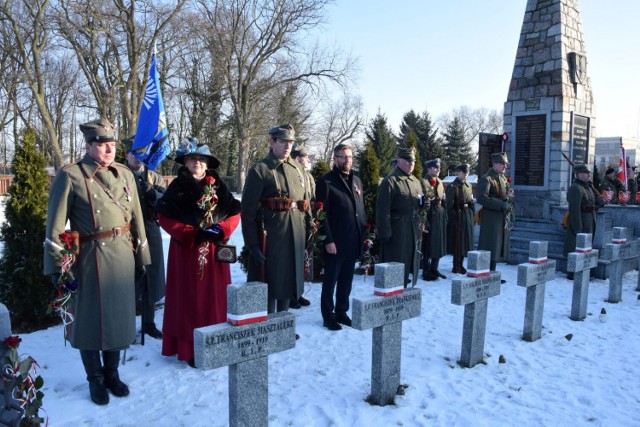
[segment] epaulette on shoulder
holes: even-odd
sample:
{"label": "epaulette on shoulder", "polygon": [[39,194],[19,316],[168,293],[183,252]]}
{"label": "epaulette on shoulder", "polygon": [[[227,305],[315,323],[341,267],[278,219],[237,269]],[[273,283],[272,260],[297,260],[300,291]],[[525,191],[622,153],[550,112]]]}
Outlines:
{"label": "epaulette on shoulder", "polygon": [[79,162],[75,162],[64,166],[62,169],[62,170],[66,171],[71,168],[77,166],[78,166]]}

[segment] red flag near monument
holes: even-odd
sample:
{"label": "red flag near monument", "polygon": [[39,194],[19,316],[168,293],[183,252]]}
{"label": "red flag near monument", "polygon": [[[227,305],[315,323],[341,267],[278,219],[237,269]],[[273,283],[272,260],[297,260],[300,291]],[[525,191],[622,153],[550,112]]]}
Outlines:
{"label": "red flag near monument", "polygon": [[625,149],[621,143],[621,152],[618,171],[617,175],[618,179],[620,179],[624,185],[626,191],[628,191],[627,170],[629,167]]}

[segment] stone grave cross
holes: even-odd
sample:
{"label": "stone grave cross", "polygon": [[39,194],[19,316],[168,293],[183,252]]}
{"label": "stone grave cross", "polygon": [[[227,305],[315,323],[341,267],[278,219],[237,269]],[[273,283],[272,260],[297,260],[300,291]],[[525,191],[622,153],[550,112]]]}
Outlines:
{"label": "stone grave cross", "polygon": [[420,316],[421,312],[421,289],[417,288],[404,289],[404,264],[395,262],[375,264],[374,294],[371,298],[365,299],[352,298],[352,316],[353,328],[360,330],[373,329],[372,334],[371,394],[369,398],[370,403],[382,406],[393,403],[400,384],[402,332],[402,321]]}
{"label": "stone grave cross", "polygon": [[612,243],[605,245],[603,257],[603,262],[609,262],[611,266],[609,277],[609,293],[607,302],[612,303],[617,303],[621,301],[622,293],[622,280],[624,273],[624,261],[630,259],[637,258],[639,253],[638,240],[627,242],[626,235],[626,227],[613,227],[613,234]]}
{"label": "stone grave cross", "polygon": [[522,340],[532,342],[541,338],[542,321],[543,315],[546,283],[555,277],[556,265],[556,261],[547,259],[548,242],[544,241],[535,241],[530,242],[529,255],[529,262],[518,265],[517,285],[527,289],[524,324]]}
{"label": "stone grave cross", "polygon": [[468,256],[467,279],[452,279],[451,304],[464,305],[464,318],[461,356],[459,364],[464,367],[472,367],[483,360],[485,334],[488,302],[488,298],[500,295],[501,273],[489,271],[491,251],[469,251]]}
{"label": "stone grave cross", "polygon": [[598,261],[599,251],[592,249],[592,234],[588,233],[578,233],[576,237],[576,252],[572,252],[567,255],[567,272],[574,273],[572,301],[572,305],[570,319],[576,321],[582,321],[586,316],[590,275],[590,270],[598,265]]}
{"label": "stone grave cross", "polygon": [[229,426],[268,426],[268,355],[290,349],[295,347],[295,316],[287,311],[267,315],[267,284],[258,282],[251,282],[246,284],[232,284],[227,287],[228,304],[228,320],[231,325],[225,323],[194,329],[195,364],[198,368],[207,370],[229,365]]}

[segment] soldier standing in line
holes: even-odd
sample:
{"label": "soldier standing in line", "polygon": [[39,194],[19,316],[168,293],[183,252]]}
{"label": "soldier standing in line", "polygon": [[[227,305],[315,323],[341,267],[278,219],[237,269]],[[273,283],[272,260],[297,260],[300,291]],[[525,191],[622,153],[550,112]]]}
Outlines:
{"label": "soldier standing in line", "polygon": [[394,170],[383,179],[378,189],[376,201],[376,222],[377,236],[381,244],[380,257],[380,262],[400,262],[405,265],[404,280],[404,286],[411,282],[408,277],[411,273],[413,285],[417,282],[419,267],[419,249],[418,245],[421,235],[418,212],[424,201],[424,193],[419,179],[412,174],[415,164],[415,149],[411,147],[407,148],[399,147],[397,151],[396,166]]}
{"label": "soldier standing in line", "polygon": [[[70,311],[75,318],[67,327],[66,336],[72,347],[79,349],[89,384],[91,400],[100,406],[109,403],[108,390],[117,397],[128,396],[129,387],[120,380],[118,371],[120,350],[125,349],[135,340],[135,277],[150,263],[143,218],[133,173],[125,166],[115,162],[116,142],[113,126],[104,118],[79,125],[86,141],[86,153],[82,159],[59,170],[50,189],[46,233],[46,238],[58,245],[68,220],[71,228],[79,233],[79,255],[72,272],[78,283],[77,291],[73,294]],[[55,284],[60,271],[55,259],[45,250],[44,261],[46,274],[51,275]]]}
{"label": "soldier standing in line", "polygon": [[425,161],[424,166],[426,172],[426,176],[423,182],[427,198],[424,202],[429,204],[428,217],[423,234],[422,245],[423,262],[422,279],[429,281],[434,281],[440,278],[446,279],[446,276],[438,271],[440,258],[446,254],[446,246],[447,240],[446,235],[447,219],[445,205],[445,195],[443,183],[439,176],[441,165],[440,159],[436,158],[437,159]]}
{"label": "soldier standing in line", "polygon": [[453,254],[453,267],[452,272],[459,274],[466,274],[466,270],[463,266],[463,259],[467,256],[468,252],[473,250],[474,244],[474,205],[473,194],[471,185],[467,181],[470,168],[469,164],[462,164],[456,167],[456,178],[446,189],[446,206],[448,218],[447,229],[448,251]]}
{"label": "soldier standing in line", "polygon": [[612,194],[610,202],[612,204],[619,204],[620,202],[618,197],[620,191],[624,191],[624,185],[620,179],[616,175],[616,170],[613,168],[608,168],[606,171],[604,180],[602,180],[600,188],[603,192],[606,191]]}
{"label": "soldier standing in line", "polygon": [[482,205],[480,231],[478,249],[491,251],[490,271],[495,271],[497,261],[507,261],[510,250],[510,232],[512,220],[513,205],[511,200],[509,184],[504,174],[509,164],[506,152],[491,154],[492,168],[480,178],[477,188],[477,202]]}
{"label": "soldier standing in line", "polygon": [[307,223],[311,220],[310,211],[309,193],[306,187],[304,170],[299,163],[290,158],[290,154],[295,138],[294,128],[288,123],[270,129],[270,150],[266,157],[252,166],[249,170],[244,187],[241,204],[241,219],[244,242],[249,249],[248,281],[262,281],[268,283],[268,313],[288,311],[290,300],[299,298],[304,289],[304,255]]}
{"label": "soldier standing in line", "polygon": [[131,170],[136,178],[137,189],[144,220],[144,226],[149,245],[149,249],[152,263],[146,267],[146,274],[136,280],[136,304],[141,310],[144,321],[141,332],[157,339],[162,339],[162,332],[156,328],[154,319],[155,309],[155,304],[165,296],[165,272],[163,246],[161,231],[157,220],[156,203],[166,190],[164,178],[144,165],[144,163],[135,157],[132,152],[134,136],[123,140],[127,165]]}

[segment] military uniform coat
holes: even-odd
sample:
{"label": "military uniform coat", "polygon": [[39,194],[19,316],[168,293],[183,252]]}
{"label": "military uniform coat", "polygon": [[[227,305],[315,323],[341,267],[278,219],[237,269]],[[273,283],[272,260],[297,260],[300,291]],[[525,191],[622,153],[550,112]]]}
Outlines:
{"label": "military uniform coat", "polygon": [[426,192],[430,199],[426,201],[430,206],[428,214],[428,223],[425,230],[425,234],[423,241],[428,242],[429,246],[422,251],[428,251],[428,258],[440,258],[446,255],[447,241],[446,233],[447,229],[447,215],[446,210],[443,204],[445,197],[444,185],[440,179],[436,177],[433,181],[433,185],[429,178],[422,181]]}
{"label": "military uniform coat", "polygon": [[[140,198],[140,202],[144,218],[144,224],[151,260],[151,264],[146,267],[146,278],[143,278],[139,281],[147,280],[148,301],[153,302],[157,302],[165,296],[165,268],[162,236],[155,209],[157,201],[161,198],[165,191],[165,182],[163,177],[145,167],[143,171],[139,174],[135,173],[138,193]],[[139,181],[141,178],[153,186],[156,196],[154,200],[148,200],[141,192]],[[139,293],[141,283],[137,283],[136,285]]]}
{"label": "military uniform coat", "polygon": [[613,199],[608,203],[615,204],[619,204],[620,202],[618,198],[619,192],[624,190],[624,186],[621,180],[616,177],[610,178],[607,175],[601,182],[601,191],[613,191]]}
{"label": "military uniform coat", "polygon": [[[456,177],[454,181],[446,187],[446,207],[448,219],[447,228],[448,252],[452,254],[458,250],[461,257],[466,257],[469,251],[473,250],[474,244],[474,211],[472,187],[468,182],[463,181]],[[458,241],[459,246],[455,245]],[[460,237],[456,238],[457,234]]]}
{"label": "military uniform coat", "polygon": [[566,230],[566,237],[564,247],[564,256],[571,252],[575,252],[576,246],[576,237],[578,233],[589,233],[594,234],[596,216],[595,212],[596,202],[596,197],[589,184],[576,178],[568,190],[567,197],[569,216],[568,226]]}
{"label": "military uniform coat", "polygon": [[490,169],[487,173],[482,176],[477,185],[477,202],[482,205],[482,222],[480,226],[480,231],[478,249],[483,250],[491,251],[491,262],[507,261],[510,250],[510,232],[505,229],[505,223],[508,213],[509,205],[507,202],[507,197],[509,186],[507,180],[503,174],[498,174],[494,169]]}
{"label": "military uniform coat", "polygon": [[408,175],[397,167],[383,179],[378,189],[376,201],[376,223],[377,239],[389,239],[381,244],[380,262],[400,262],[405,264],[405,283],[407,282],[409,273],[412,273],[414,286],[417,280],[419,264],[419,253],[417,245],[420,238],[418,211],[423,194],[422,186],[418,178],[412,175]]}
{"label": "military uniform coat", "polygon": [[[172,181],[164,195],[157,203],[157,208],[160,224],[171,237],[167,262],[167,283],[163,324],[162,355],[167,356],[177,355],[179,360],[187,361],[194,356],[193,330],[196,328],[225,322],[227,317],[227,286],[231,283],[230,266],[215,259],[216,243],[209,241],[202,241],[198,239],[200,224],[205,212],[196,205],[203,192],[202,181],[196,181],[186,167],[182,166],[178,171],[177,177]],[[206,174],[215,178],[214,186],[218,200],[212,223],[221,225],[225,239],[232,235],[239,222],[240,203],[228,189],[215,170],[209,169]],[[200,250],[204,242],[207,250],[205,267],[201,276],[199,260]]]}
{"label": "military uniform coat", "polygon": [[[131,231],[120,236],[105,238],[81,243],[79,255],[72,271],[79,284],[70,304],[70,311],[75,319],[67,328],[67,338],[73,347],[82,350],[118,350],[128,347],[135,339],[135,278],[136,258],[139,265],[148,265],[150,261],[143,218],[133,174],[126,166],[114,162],[108,167],[102,167],[86,154],[80,162],[71,164],[59,170],[50,189],[47,220],[46,237],[60,245],[59,234],[64,231],[68,219],[71,229],[79,232],[81,236],[108,230],[131,223]],[[46,247],[44,259],[44,274],[55,274],[60,272],[49,252],[56,249]],[[97,179],[102,181],[125,211],[123,212],[98,184]],[[140,239],[137,255],[133,251],[132,239]]]}
{"label": "military uniform coat", "polygon": [[[241,202],[242,206],[241,222],[245,246],[260,245],[260,231],[263,222],[267,233],[265,272],[269,298],[285,300],[298,299],[304,291],[304,260],[306,237],[306,228],[311,218],[310,210],[304,211],[293,209],[278,211],[263,207],[261,202],[263,199],[281,196],[297,201],[308,200],[309,192],[306,183],[305,172],[301,164],[289,157],[282,162],[270,152],[267,156],[249,169],[245,183]],[[249,256],[247,281],[260,281],[261,267]]]}

